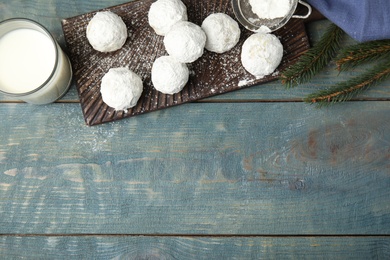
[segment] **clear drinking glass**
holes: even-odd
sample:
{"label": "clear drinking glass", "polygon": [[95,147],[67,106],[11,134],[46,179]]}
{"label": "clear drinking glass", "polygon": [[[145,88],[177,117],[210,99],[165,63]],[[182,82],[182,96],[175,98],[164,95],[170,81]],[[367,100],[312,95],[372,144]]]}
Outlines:
{"label": "clear drinking glass", "polygon": [[32,104],[46,104],[54,102],[65,94],[68,90],[71,84],[72,78],[72,70],[70,60],[47,29],[37,22],[23,18],[14,18],[0,22],[0,26],[0,92],[4,94]]}

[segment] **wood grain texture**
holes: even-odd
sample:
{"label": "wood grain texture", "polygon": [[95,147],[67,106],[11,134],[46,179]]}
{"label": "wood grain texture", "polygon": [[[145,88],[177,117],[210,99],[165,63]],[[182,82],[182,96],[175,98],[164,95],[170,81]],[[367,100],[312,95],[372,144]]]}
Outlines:
{"label": "wood grain texture", "polygon": [[259,237],[218,238],[196,237],[156,237],[126,236],[116,237],[110,236],[82,237],[78,236],[70,237],[8,237],[0,237],[0,257],[9,259],[89,259],[138,260],[142,259],[159,260],[181,259],[179,260],[196,259],[200,260],[219,259],[306,259],[390,259],[390,239],[385,237],[343,238],[315,237],[285,238]]}
{"label": "wood grain texture", "polygon": [[[287,259],[389,259],[390,211],[390,168],[389,101],[350,102],[330,108],[318,110],[297,101],[304,95],[364,72],[367,66],[339,75],[331,64],[311,82],[287,91],[277,81],[208,99],[202,103],[193,103],[154,113],[91,128],[85,126],[75,86],[59,103],[42,106],[33,106],[0,96],[0,207],[0,259],[7,259]],[[14,0],[0,3],[0,20],[15,17],[36,19],[50,29],[61,45],[66,47],[61,27],[61,19],[124,3],[118,0],[76,1]],[[362,100],[390,99],[390,80],[361,95]],[[309,38],[315,43],[326,28],[328,20],[308,24]]]}
{"label": "wood grain texture", "polygon": [[3,104],[0,108],[3,119],[0,149],[0,206],[1,210],[0,234],[59,234],[80,233],[107,234],[357,234],[390,234],[390,179],[389,170],[390,116],[387,102],[362,102],[325,110],[315,110],[300,103],[266,104],[259,103],[239,104],[190,104],[134,118],[122,123],[115,123],[95,128],[85,128],[78,104],[59,104],[40,107],[21,104]]}

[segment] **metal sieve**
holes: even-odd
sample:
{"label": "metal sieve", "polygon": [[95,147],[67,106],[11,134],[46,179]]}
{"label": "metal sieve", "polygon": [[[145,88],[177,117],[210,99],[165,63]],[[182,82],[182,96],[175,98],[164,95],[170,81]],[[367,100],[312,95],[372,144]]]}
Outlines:
{"label": "metal sieve", "polygon": [[[291,8],[289,12],[286,16],[278,18],[272,19],[262,19],[252,12],[252,8],[250,4],[249,5],[249,0],[232,0],[232,5],[234,13],[238,21],[247,29],[251,31],[256,32],[263,26],[267,27],[272,31],[279,29],[285,25],[291,18],[306,19],[311,15],[312,9],[310,5],[303,1],[299,0],[290,0],[291,4]],[[308,13],[305,15],[294,15],[295,12],[298,5],[298,3],[302,4],[308,9]]]}

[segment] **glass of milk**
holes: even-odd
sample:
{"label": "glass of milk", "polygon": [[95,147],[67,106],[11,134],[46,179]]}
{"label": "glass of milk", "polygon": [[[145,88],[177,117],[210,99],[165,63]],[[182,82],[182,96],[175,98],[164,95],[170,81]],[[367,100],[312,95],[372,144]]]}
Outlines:
{"label": "glass of milk", "polygon": [[71,84],[72,78],[72,69],[69,59],[49,32],[43,26],[36,22],[28,19],[20,18],[15,18],[0,22],[0,92],[6,95],[34,104],[46,104],[54,102],[65,94],[68,90]]}

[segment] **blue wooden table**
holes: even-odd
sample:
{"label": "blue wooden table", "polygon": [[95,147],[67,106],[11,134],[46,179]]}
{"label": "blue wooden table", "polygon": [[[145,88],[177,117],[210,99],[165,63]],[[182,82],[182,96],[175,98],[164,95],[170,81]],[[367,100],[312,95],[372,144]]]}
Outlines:
{"label": "blue wooden table", "polygon": [[[301,101],[305,95],[355,76],[372,66],[367,65],[339,75],[332,63],[308,84],[287,91],[278,81],[172,108],[102,125],[89,127],[85,124],[75,86],[57,103],[41,106],[31,105],[0,95],[1,132],[0,143],[0,259],[7,259],[303,259],[390,259],[390,80],[385,81],[352,101],[327,108],[318,109]],[[66,50],[61,24],[62,19],[122,3],[118,0],[76,1],[21,1],[0,2],[0,20],[15,17],[31,18],[45,25]],[[330,22],[326,20],[306,24],[311,43],[316,43]],[[343,44],[352,44],[352,39],[346,39]]]}

